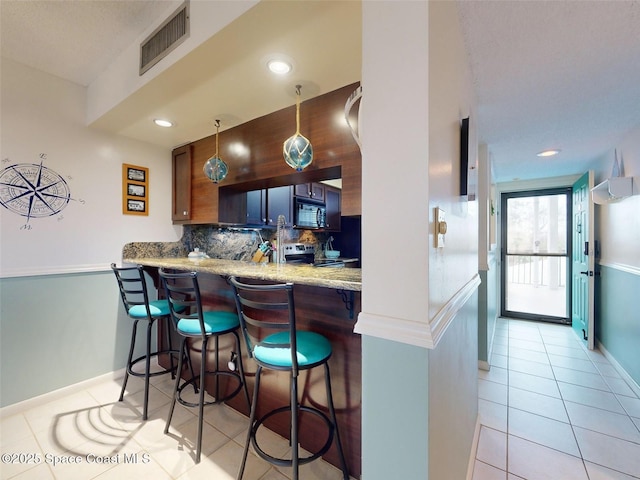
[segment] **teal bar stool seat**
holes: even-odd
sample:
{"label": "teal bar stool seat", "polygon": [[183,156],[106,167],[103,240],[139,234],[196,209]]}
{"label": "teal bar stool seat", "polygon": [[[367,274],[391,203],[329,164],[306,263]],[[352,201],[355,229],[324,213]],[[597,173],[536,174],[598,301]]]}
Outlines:
{"label": "teal bar stool seat", "polygon": [[[180,377],[176,378],[173,397],[164,432],[168,433],[176,402],[189,407],[198,407],[198,429],[196,447],[196,463],[200,462],[201,452],[204,406],[224,402],[234,397],[243,389],[249,410],[250,408],[250,398],[245,381],[240,339],[238,334],[240,326],[237,313],[219,310],[203,310],[197,272],[189,272],[173,273],[161,268],[159,272],[165,289],[171,315],[176,331],[182,337],[178,367],[178,371],[182,371],[183,355],[190,359],[188,340],[201,341],[200,374],[182,382]],[[229,334],[234,337],[234,349],[231,353],[227,371],[220,367],[220,355],[219,340],[221,336]],[[199,394],[197,403],[188,401],[182,397],[183,390],[190,385]],[[212,368],[208,364],[208,346],[210,338],[214,338],[214,360]],[[213,388],[209,388],[214,400],[205,401],[205,380],[212,377]]]}
{"label": "teal bar stool seat", "polygon": [[[332,354],[332,346],[328,339],[319,333],[297,329],[293,288],[294,284],[248,284],[231,277],[230,282],[234,290],[239,320],[250,358],[254,359],[257,365],[249,425],[245,443],[243,456],[236,480],[242,480],[250,443],[258,456],[270,463],[279,466],[292,467],[292,480],[299,480],[299,466],[313,461],[324,455],[335,441],[344,480],[350,479],[340,437],[333,400],[328,362]],[[279,414],[287,414],[290,418],[290,437],[291,453],[290,458],[278,458],[267,453],[256,440],[258,430],[267,420]],[[259,408],[258,402],[261,377],[264,369],[289,373],[290,396],[289,404],[257,415]],[[298,393],[298,372],[323,366],[329,417],[319,408],[301,404]],[[326,425],[328,433],[324,445],[317,451],[301,459],[299,449],[299,415],[301,411],[316,416]]]}
{"label": "teal bar stool seat", "polygon": [[[167,321],[170,314],[168,300],[150,300],[142,266],[124,267],[118,267],[113,262],[111,266],[116,278],[126,314],[133,320],[132,334],[123,383],[120,394],[119,401],[123,401],[128,380],[130,375],[144,378],[143,420],[147,420],[148,416],[149,384],[150,377],[170,373],[175,377],[176,367],[174,356],[179,355],[179,351],[172,348],[170,325]],[[152,339],[152,327],[156,321],[165,322],[164,330],[166,334],[167,349],[157,350],[151,353]],[[133,358],[137,334],[138,323],[142,321],[147,323],[145,353],[137,358]],[[153,372],[151,370],[151,358],[168,354],[170,367]],[[144,361],[144,371],[135,371],[134,367],[139,363]]]}

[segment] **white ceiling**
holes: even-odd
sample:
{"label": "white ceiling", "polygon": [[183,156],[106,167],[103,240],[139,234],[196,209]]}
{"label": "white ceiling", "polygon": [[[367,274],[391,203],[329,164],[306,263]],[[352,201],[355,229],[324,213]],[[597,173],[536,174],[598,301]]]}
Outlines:
{"label": "white ceiling", "polygon": [[2,56],[85,86],[89,85],[96,77],[146,29],[157,20],[167,15],[168,2],[155,0],[115,1],[96,0],[28,1],[0,0]]}
{"label": "white ceiling", "polygon": [[[623,136],[640,124],[640,2],[616,0],[594,1],[562,1],[460,1],[461,22],[469,52],[478,103],[478,113],[482,140],[488,144],[493,157],[496,177],[501,180],[524,179],[584,172],[594,159],[605,154],[613,156],[613,149]],[[550,147],[563,150],[558,156],[540,160],[535,154]]]}
{"label": "white ceiling", "polygon": [[[467,43],[478,105],[476,113],[480,139],[489,145],[498,181],[581,173],[596,159],[611,152],[624,134],[640,125],[640,1],[516,1],[468,0],[459,2],[461,23]],[[181,67],[153,80],[152,85],[135,94],[95,122],[93,126],[168,147],[213,134],[213,119],[220,118],[225,129],[294,103],[294,85],[301,82],[303,100],[360,80],[360,10],[357,2],[292,2],[270,1],[258,5],[181,62]],[[151,26],[170,14],[179,1],[103,0],[26,1],[0,0],[2,57],[6,57],[83,85],[89,85],[126,48]],[[286,80],[276,80],[266,74],[262,65],[265,54],[285,53],[296,60],[294,74]],[[149,119],[159,114],[170,115],[178,127],[162,131],[150,125]],[[534,154],[551,147],[562,149],[561,155],[543,161]]]}

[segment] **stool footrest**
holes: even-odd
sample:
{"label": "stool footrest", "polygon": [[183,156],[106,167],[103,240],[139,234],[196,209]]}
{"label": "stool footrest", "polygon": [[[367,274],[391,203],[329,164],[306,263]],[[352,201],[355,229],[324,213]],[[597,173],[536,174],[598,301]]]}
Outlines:
{"label": "stool footrest", "polygon": [[[131,361],[131,363],[126,367],[128,374],[133,376],[140,377],[145,377],[147,373],[143,372],[134,372],[133,367],[138,363],[147,359],[146,354]],[[157,357],[160,355],[180,355],[181,352],[177,350],[164,350],[151,353],[149,357]],[[149,377],[152,377],[169,373],[175,373],[177,366],[176,364],[173,368],[168,368],[154,372],[149,372]]]}
{"label": "stool footrest", "polygon": [[[265,452],[258,444],[256,438],[256,434],[258,430],[268,418],[284,412],[291,411],[291,406],[285,406],[270,411],[255,421],[251,429],[251,442],[256,453],[263,459],[272,464],[279,466],[291,467],[293,462],[291,459],[275,457]],[[307,457],[301,457],[297,460],[300,466],[311,462],[319,458],[329,450],[333,441],[335,427],[330,419],[321,411],[313,407],[299,406],[299,411],[310,413],[317,416],[323,420],[328,429],[328,436],[326,441],[321,449]],[[292,446],[292,448],[297,448],[297,446]]]}
{"label": "stool footrest", "polygon": [[[203,405],[209,405],[218,404],[230,399],[236,395],[242,388],[243,384],[241,377],[237,374],[233,372],[217,371],[219,372],[212,371],[205,372],[205,376],[221,376],[230,377],[238,381],[238,386],[230,393],[222,397],[216,398],[212,401],[205,401]],[[181,404],[188,407],[199,407],[199,402],[190,402],[182,398],[181,393],[187,386],[192,385],[197,389],[203,387],[196,385],[200,377],[195,377],[186,381],[180,386],[176,392],[176,400]]]}

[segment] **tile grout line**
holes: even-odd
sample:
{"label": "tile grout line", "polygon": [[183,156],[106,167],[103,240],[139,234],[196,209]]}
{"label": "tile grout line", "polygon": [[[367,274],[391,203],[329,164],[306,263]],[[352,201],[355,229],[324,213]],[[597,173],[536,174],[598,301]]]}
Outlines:
{"label": "tile grout line", "polygon": [[[560,390],[559,382],[556,376],[556,373],[551,364],[551,360],[549,357],[549,362],[556,386],[562,402],[565,413],[567,416],[573,437],[580,456],[580,458],[584,471],[586,480],[590,480],[590,476],[588,472],[583,454],[575,430],[571,417],[567,408],[566,402],[561,389]],[[546,343],[543,336],[541,336],[546,353],[548,358],[549,356]]]}
{"label": "tile grout line", "polygon": [[[557,366],[552,364],[549,350],[549,346],[571,348],[570,346],[559,344],[560,340],[560,335],[553,335],[553,330],[546,330],[547,325],[542,322],[535,322],[536,328],[536,332],[540,335],[540,339],[553,377],[552,381],[555,383],[564,412],[571,427],[571,430],[584,471],[585,479],[591,478],[586,465],[587,461],[584,457],[577,435],[576,430],[578,428],[594,432],[598,434],[622,441],[634,444],[640,443],[615,435],[605,433],[585,427],[580,427],[574,424],[569,414],[569,403],[583,406],[607,413],[622,415],[628,419],[637,430],[640,430],[640,425],[634,422],[630,412],[621,401],[621,397],[627,397],[623,394],[618,394],[612,385],[608,380],[618,381],[618,377],[608,376],[603,373],[604,367],[598,368],[597,358],[589,354],[572,329],[573,336],[565,337],[567,341],[572,337],[578,345],[574,350],[588,353],[585,359],[577,358],[574,356],[567,356],[570,361],[564,362]],[[567,399],[560,388],[560,383],[564,383],[596,392],[605,392],[614,396],[616,400],[615,404],[622,409],[618,412],[603,408],[597,404],[584,403],[579,401],[571,401]],[[506,381],[507,391],[506,444],[505,449],[506,475],[516,475],[509,471],[509,439],[513,436],[509,433],[510,421],[510,410],[512,409],[510,391],[511,387],[510,378],[512,363],[511,352],[512,340],[518,340],[518,338],[510,336],[513,333],[518,333],[517,325],[510,321],[505,321],[507,329],[500,328],[501,337],[506,330],[507,342],[507,354],[503,365],[506,365],[507,376]],[[556,374],[556,368],[563,368],[581,373],[594,375],[602,381],[608,390],[604,390],[581,383],[567,382],[560,382]],[[620,471],[603,464],[593,462],[589,462],[614,471]],[[574,367],[590,367],[588,371]],[[499,384],[500,382],[484,379],[488,382]],[[552,449],[548,445],[538,444],[544,447]],[[572,379],[575,381],[580,381],[579,375],[577,379]],[[546,340],[551,337],[551,344]],[[637,399],[637,395],[629,398]],[[585,360],[589,361],[585,363],[581,363]],[[607,365],[605,361],[602,365]],[[622,379],[626,384],[626,379]],[[535,389],[530,391],[535,393]],[[560,355],[555,352],[554,355]],[[575,360],[575,364],[571,361]],[[622,388],[617,388],[618,391]],[[635,395],[636,392],[632,389]]]}
{"label": "tile grout line", "polygon": [[[622,409],[625,413],[625,414],[629,419],[632,425],[634,425],[640,433],[640,426],[634,422],[633,418],[629,411],[625,406],[620,400],[619,396],[625,396],[614,391],[610,384],[607,380],[607,378],[616,378],[614,377],[609,377],[603,374],[598,367],[595,361],[588,354],[588,350],[585,345],[580,342],[580,344],[585,352],[586,352],[589,359],[598,373],[609,389],[615,398],[618,404]],[[618,378],[626,384],[627,384],[625,379],[621,377]],[[634,394],[636,392],[630,387],[629,387]],[[610,435],[608,435],[614,438],[620,438]],[[608,411],[604,409],[600,410]],[[612,413],[618,413],[617,411]],[[601,431],[596,433],[602,433]],[[592,407],[595,408],[600,408],[598,407]],[[610,365],[610,362],[607,364]],[[637,395],[635,398],[637,399]]]}

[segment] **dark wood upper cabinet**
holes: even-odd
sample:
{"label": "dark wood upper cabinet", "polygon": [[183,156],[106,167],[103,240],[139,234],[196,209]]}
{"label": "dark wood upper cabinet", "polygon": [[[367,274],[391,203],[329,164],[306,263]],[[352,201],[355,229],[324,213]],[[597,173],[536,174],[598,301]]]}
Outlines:
{"label": "dark wood upper cabinet", "polygon": [[341,190],[332,186],[326,185],[324,191],[325,189],[326,217],[326,230],[331,231],[341,231]]}
{"label": "dark wood upper cabinet", "polygon": [[192,165],[191,152],[191,145],[186,145],[175,149],[172,153],[172,181],[173,185],[172,192],[172,220],[177,223],[187,221],[191,219],[191,169]]}
{"label": "dark wood upper cabinet", "polygon": [[283,186],[281,187],[275,187],[267,190],[267,225],[273,226],[277,226],[277,220],[279,215],[285,215],[285,226],[291,226],[293,222],[293,203],[292,186]]}
{"label": "dark wood upper cabinet", "polygon": [[297,197],[312,199],[321,202],[325,202],[325,185],[320,183],[310,182],[312,183],[307,183],[295,185],[294,190],[294,195]]}
{"label": "dark wood upper cabinet", "polygon": [[286,227],[292,225],[293,204],[292,189],[291,185],[266,189],[254,190],[246,192],[246,220],[245,224],[248,226],[277,226],[277,220],[279,215],[284,215]]}
{"label": "dark wood upper cabinet", "polygon": [[265,225],[267,221],[267,189],[260,189],[247,192],[246,197],[247,206],[246,209],[246,225]]}
{"label": "dark wood upper cabinet", "polygon": [[[220,155],[229,166],[229,174],[221,184],[213,184],[202,172],[203,163],[216,152],[216,135],[206,137],[174,150],[173,158],[174,166],[173,177],[174,197],[172,217],[175,223],[210,224],[233,221],[245,222],[249,207],[246,192],[263,189],[268,190],[282,186],[317,185],[323,180],[342,178],[341,205],[342,215],[353,216],[361,215],[361,157],[360,150],[349,129],[334,121],[336,116],[344,115],[344,104],[359,84],[355,83],[302,102],[301,107],[301,131],[311,141],[314,151],[314,162],[302,172],[296,172],[285,163],[282,152],[283,141],[295,132],[295,104],[283,109],[220,132],[219,137]],[[310,197],[325,203],[324,187],[310,188]],[[251,216],[252,221],[258,217],[252,209]],[[287,222],[291,222],[291,214],[287,211]],[[291,189],[288,201],[292,200],[294,193]],[[277,222],[277,215],[271,215],[272,221]],[[182,169],[184,163],[189,164],[189,169]]]}

